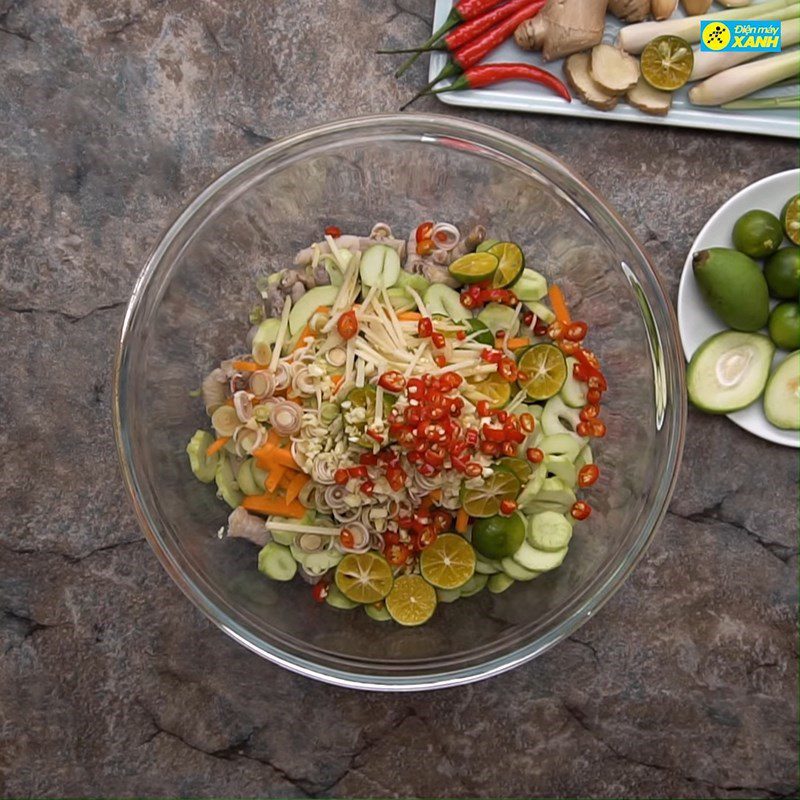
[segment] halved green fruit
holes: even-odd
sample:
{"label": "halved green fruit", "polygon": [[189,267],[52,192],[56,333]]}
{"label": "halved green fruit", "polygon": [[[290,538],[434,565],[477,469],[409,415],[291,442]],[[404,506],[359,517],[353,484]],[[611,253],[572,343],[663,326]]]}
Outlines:
{"label": "halved green fruit", "polygon": [[762,394],[768,378],[771,361],[776,346],[767,337],[760,334],[730,331],[725,331],[712,336],[702,344],[692,357],[687,370],[687,387],[690,401],[704,412],[722,414],[732,412],[748,406]]}
{"label": "halved green fruit", "polygon": [[788,200],[784,206],[781,213],[780,218],[786,237],[796,245],[800,245],[800,194],[797,194]]}
{"label": "halved green fruit", "polygon": [[450,274],[462,283],[467,284],[478,283],[492,278],[498,268],[500,261],[497,255],[490,251],[469,253],[455,260],[449,267]]}
{"label": "halved green fruit", "polygon": [[764,408],[767,419],[778,428],[790,430],[800,430],[800,349],[790,354],[782,361],[769,379],[766,388],[764,399]]}
{"label": "halved green fruit", "polygon": [[525,264],[524,255],[518,245],[512,242],[499,242],[490,248],[487,252],[497,257],[499,262],[492,280],[493,288],[502,288],[509,287],[516,283],[522,274]]}

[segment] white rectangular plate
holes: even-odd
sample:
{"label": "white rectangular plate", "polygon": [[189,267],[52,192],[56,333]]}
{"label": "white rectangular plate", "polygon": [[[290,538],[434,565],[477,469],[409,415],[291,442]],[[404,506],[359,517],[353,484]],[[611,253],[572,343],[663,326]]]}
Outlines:
{"label": "white rectangular plate", "polygon": [[[492,88],[439,94],[439,99],[448,104],[480,108],[509,110],[660,125],[718,130],[784,137],[800,138],[800,115],[797,109],[728,112],[723,110],[692,106],[688,100],[688,89],[684,87],[675,93],[672,107],[667,116],[661,117],[645,114],[622,101],[612,111],[601,111],[586,105],[576,98],[567,103],[544,88],[523,81],[513,81]],[[563,60],[545,63],[540,55],[521,50],[511,39],[489,55],[485,62],[526,62],[545,68],[563,80]],[[434,29],[438,28],[444,21],[454,4],[453,0],[436,0],[434,16]],[[608,14],[604,37],[604,42],[613,43],[620,27],[619,20]],[[448,59],[444,53],[434,53],[431,59],[429,73],[431,81],[441,70]],[[680,5],[675,15],[683,15]],[[778,93],[786,93],[785,86]],[[715,5],[712,9],[725,10]]]}

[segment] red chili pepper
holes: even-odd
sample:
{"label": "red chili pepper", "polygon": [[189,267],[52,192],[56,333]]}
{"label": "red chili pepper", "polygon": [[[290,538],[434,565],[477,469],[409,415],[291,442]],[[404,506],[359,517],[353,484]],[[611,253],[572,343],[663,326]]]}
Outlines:
{"label": "red chili pepper", "polygon": [[397,394],[404,390],[406,383],[405,377],[399,371],[393,370],[389,370],[381,375],[378,381],[378,385],[389,392]]}
{"label": "red chili pepper", "polygon": [[[495,6],[499,5],[502,0],[460,0],[452,9],[443,23],[420,48],[425,48],[436,44],[438,40],[448,32],[460,24],[479,17]],[[420,56],[424,50],[420,50],[406,60],[396,72],[394,77],[400,77]]]}
{"label": "red chili pepper", "polygon": [[347,468],[347,476],[354,478],[363,479],[368,477],[368,472],[366,467],[362,465]]}
{"label": "red chili pepper", "polygon": [[469,462],[466,466],[465,470],[465,474],[470,478],[478,477],[482,475],[483,469],[481,465],[477,462]]}
{"label": "red chili pepper", "polygon": [[517,446],[514,442],[510,441],[505,441],[501,446],[501,451],[505,456],[512,457],[516,456],[517,450]]}
{"label": "red chili pepper", "polygon": [[[587,393],[587,402],[595,405],[600,403],[602,397],[601,392],[597,389],[590,389]],[[576,364],[575,369],[581,365]]]}
{"label": "red chili pepper", "polygon": [[438,367],[443,368],[448,365],[447,358],[443,355],[439,355],[435,357],[435,361]]}
{"label": "red chili pepper", "polygon": [[508,516],[515,512],[517,508],[517,503],[513,500],[507,499],[503,499],[500,503],[499,508],[501,515]]}
{"label": "red chili pepper", "polygon": [[466,339],[467,335],[466,331],[462,330],[460,330],[456,332],[456,338],[460,341],[462,341]]}
{"label": "red chili pepper", "polygon": [[606,426],[600,419],[595,419],[588,423],[590,427],[590,432],[591,436],[600,438],[606,436]]}
{"label": "red chili pepper", "polygon": [[566,339],[576,342],[582,341],[585,337],[588,331],[588,324],[582,321],[574,321],[568,325],[564,334]]}
{"label": "red chili pepper", "polygon": [[429,525],[417,535],[417,549],[422,550],[431,545],[438,537],[437,531],[430,525]]}
{"label": "red chili pepper", "polygon": [[523,317],[523,324],[529,327],[533,322],[534,316],[532,312],[527,312]]}
{"label": "red chili pepper", "polygon": [[532,432],[535,428],[535,418],[531,414],[527,413],[522,413],[519,417],[519,422],[521,429],[527,433]]}
{"label": "red chili pepper", "polygon": [[348,340],[352,338],[358,333],[359,328],[355,311],[351,309],[340,316],[337,322],[337,330],[344,340]]}
{"label": "red chili pepper", "polygon": [[418,335],[421,338],[427,338],[431,336],[433,332],[433,321],[428,317],[424,317],[419,320],[417,325]]}
{"label": "red chili pepper", "polygon": [[507,439],[503,428],[495,428],[485,423],[482,428],[482,433],[484,440],[488,442],[501,443]]}
{"label": "red chili pepper", "polygon": [[441,349],[445,347],[446,343],[445,337],[442,333],[438,332],[434,332],[431,336],[432,343],[436,348]]}
{"label": "red chili pepper", "polygon": [[509,416],[505,410],[500,410],[496,412],[496,416],[499,422],[504,423],[508,420]]}
{"label": "red chili pepper", "polygon": [[[461,303],[465,308],[470,309],[476,306],[476,301],[470,294],[466,292],[462,292],[460,299]],[[466,333],[464,337],[466,339]]]}
{"label": "red chili pepper", "polygon": [[476,407],[477,415],[480,417],[488,417],[490,414],[490,403],[486,400],[481,400],[477,402]]}
{"label": "red chili pepper", "polygon": [[489,348],[485,348],[481,353],[481,359],[488,363],[499,364],[503,357],[502,351]]}
{"label": "red chili pepper", "polygon": [[424,239],[417,243],[417,253],[422,256],[426,256],[433,252],[436,248],[435,242],[431,239]]}
{"label": "red chili pepper", "polygon": [[564,328],[561,322],[556,321],[547,326],[546,332],[549,337],[554,340],[558,340],[562,338],[564,333]]}
{"label": "red chili pepper", "polygon": [[341,236],[341,229],[336,226],[329,226],[324,229],[325,235],[333,238],[337,238]]}
{"label": "red chili pepper", "polygon": [[534,334],[538,336],[544,336],[546,333],[548,328],[547,324],[538,318],[534,324]]}
{"label": "red chili pepper", "polygon": [[529,448],[526,452],[526,456],[529,461],[536,464],[541,463],[544,459],[544,455],[543,451],[539,448]]}
{"label": "red chili pepper", "polygon": [[341,544],[346,548],[350,548],[354,547],[355,543],[355,538],[352,532],[348,529],[345,528],[340,531],[339,537]]}
{"label": "red chili pepper", "polygon": [[433,512],[432,517],[434,529],[440,533],[450,529],[452,524],[452,515],[445,511],[440,509]]}
{"label": "red chili pepper", "polygon": [[508,382],[512,382],[517,379],[518,373],[516,362],[512,359],[508,357],[503,357],[498,364],[498,373],[502,379]]}
{"label": "red chili pepper", "polygon": [[405,564],[411,554],[411,549],[405,543],[396,543],[388,546],[385,551],[386,559],[394,566],[400,566]]}
{"label": "red chili pepper", "polygon": [[347,483],[348,479],[348,472],[344,469],[337,469],[334,473],[334,480],[336,484],[343,485]]}
{"label": "red chili pepper", "polygon": [[579,342],[570,340],[565,338],[559,341],[558,345],[562,352],[566,355],[574,355],[580,347]]}
{"label": "red chili pepper", "polygon": [[586,365],[581,363],[575,363],[573,367],[573,377],[577,380],[584,382],[588,381],[590,374]]}
{"label": "red chili pepper", "polygon": [[419,243],[424,240],[430,238],[430,234],[434,226],[434,223],[430,221],[420,224],[417,228],[415,234],[415,239],[417,243]]}
{"label": "red chili pepper", "polygon": [[590,515],[592,510],[588,503],[581,501],[577,501],[571,508],[570,514],[577,520],[584,520]]}
{"label": "red chili pepper", "polygon": [[581,409],[579,416],[582,421],[588,422],[594,419],[598,416],[600,410],[598,405],[593,404],[589,404]]}
{"label": "red chili pepper", "polygon": [[359,464],[366,466],[374,466],[378,464],[378,455],[371,453],[362,453],[359,458]]}
{"label": "red chili pepper", "polygon": [[408,380],[407,389],[407,394],[410,399],[417,399],[424,394],[425,387],[423,381],[420,379],[415,377]]}
{"label": "red chili pepper", "polygon": [[585,488],[594,484],[599,479],[599,468],[594,464],[586,464],[579,470],[578,477],[578,484],[581,488]]}
{"label": "red chili pepper", "polygon": [[320,581],[312,587],[311,591],[313,600],[318,603],[323,603],[328,595],[329,591],[327,583]]}
{"label": "red chili pepper", "polygon": [[365,481],[361,484],[360,489],[362,493],[368,496],[372,496],[374,492],[375,486],[372,481]]}
{"label": "red chili pepper", "polygon": [[441,376],[440,381],[442,383],[443,389],[448,390],[455,389],[462,385],[463,378],[455,372],[451,372]]}
{"label": "red chili pepper", "polygon": [[500,452],[500,444],[495,442],[487,441],[482,441],[479,446],[480,452],[486,455],[493,456],[497,456]]}
{"label": "red chili pepper", "polygon": [[596,389],[602,392],[607,390],[607,383],[602,373],[597,373],[597,374],[590,376],[587,382],[588,387],[591,389]]}

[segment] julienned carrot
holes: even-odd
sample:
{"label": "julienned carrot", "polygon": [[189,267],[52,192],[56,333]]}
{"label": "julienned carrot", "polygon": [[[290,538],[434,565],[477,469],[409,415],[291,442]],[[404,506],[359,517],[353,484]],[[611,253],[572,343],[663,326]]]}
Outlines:
{"label": "julienned carrot", "polygon": [[422,315],[417,312],[408,311],[404,312],[401,312],[397,314],[398,321],[418,321],[422,319]]}
{"label": "julienned carrot", "polygon": [[296,473],[289,482],[285,492],[285,498],[287,503],[294,502],[302,489],[309,480],[309,476],[304,473]]}
{"label": "julienned carrot", "polygon": [[306,511],[305,507],[297,501],[288,502],[284,499],[266,493],[261,495],[255,495],[245,496],[240,506],[246,510],[265,515],[277,515],[299,519],[303,517]]}
{"label": "julienned carrot", "polygon": [[225,436],[217,438],[207,449],[206,452],[206,456],[209,457],[223,448],[231,438],[230,436]]}
{"label": "julienned carrot", "polygon": [[557,320],[563,325],[567,325],[572,321],[562,292],[559,286],[555,284],[551,284],[548,289],[548,293],[552,308]]}
{"label": "julienned carrot", "polygon": [[277,464],[273,462],[270,467],[268,476],[265,482],[265,487],[269,493],[275,493],[287,469],[284,465]]}
{"label": "julienned carrot", "polygon": [[307,323],[298,339],[297,343],[293,349],[293,352],[301,347],[305,346],[305,339],[309,337],[313,337],[315,334]]}
{"label": "julienned carrot", "polygon": [[292,455],[290,450],[282,447],[275,447],[265,455],[256,455],[257,465],[263,469],[271,470],[277,465],[297,471],[299,468]]}
{"label": "julienned carrot", "polygon": [[242,360],[234,361],[232,365],[234,369],[242,371],[257,371],[263,369],[264,367],[259,366],[256,362],[252,361]]}
{"label": "julienned carrot", "polygon": [[507,344],[508,349],[516,349],[527,346],[531,343],[529,339],[522,337],[512,338],[508,339]]}
{"label": "julienned carrot", "polygon": [[463,508],[459,508],[456,519],[455,528],[456,532],[463,534],[467,531],[469,523],[469,515]]}

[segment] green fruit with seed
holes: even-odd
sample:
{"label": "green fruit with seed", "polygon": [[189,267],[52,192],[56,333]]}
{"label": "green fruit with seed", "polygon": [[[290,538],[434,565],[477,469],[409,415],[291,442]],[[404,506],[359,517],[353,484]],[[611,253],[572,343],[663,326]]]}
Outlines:
{"label": "green fruit with seed", "polygon": [[751,210],[740,217],[734,225],[732,236],[733,242],[736,249],[752,258],[763,258],[775,252],[780,246],[784,237],[783,227],[777,217],[769,212],[762,210]]}
{"label": "green fruit with seed", "polygon": [[770,338],[778,347],[788,350],[794,350],[800,348],[800,309],[797,302],[788,302],[777,305],[771,312],[768,325]]}
{"label": "green fruit with seed", "polygon": [[764,273],[771,296],[780,299],[797,299],[800,295],[800,247],[789,246],[780,249],[768,258],[765,264]]}

